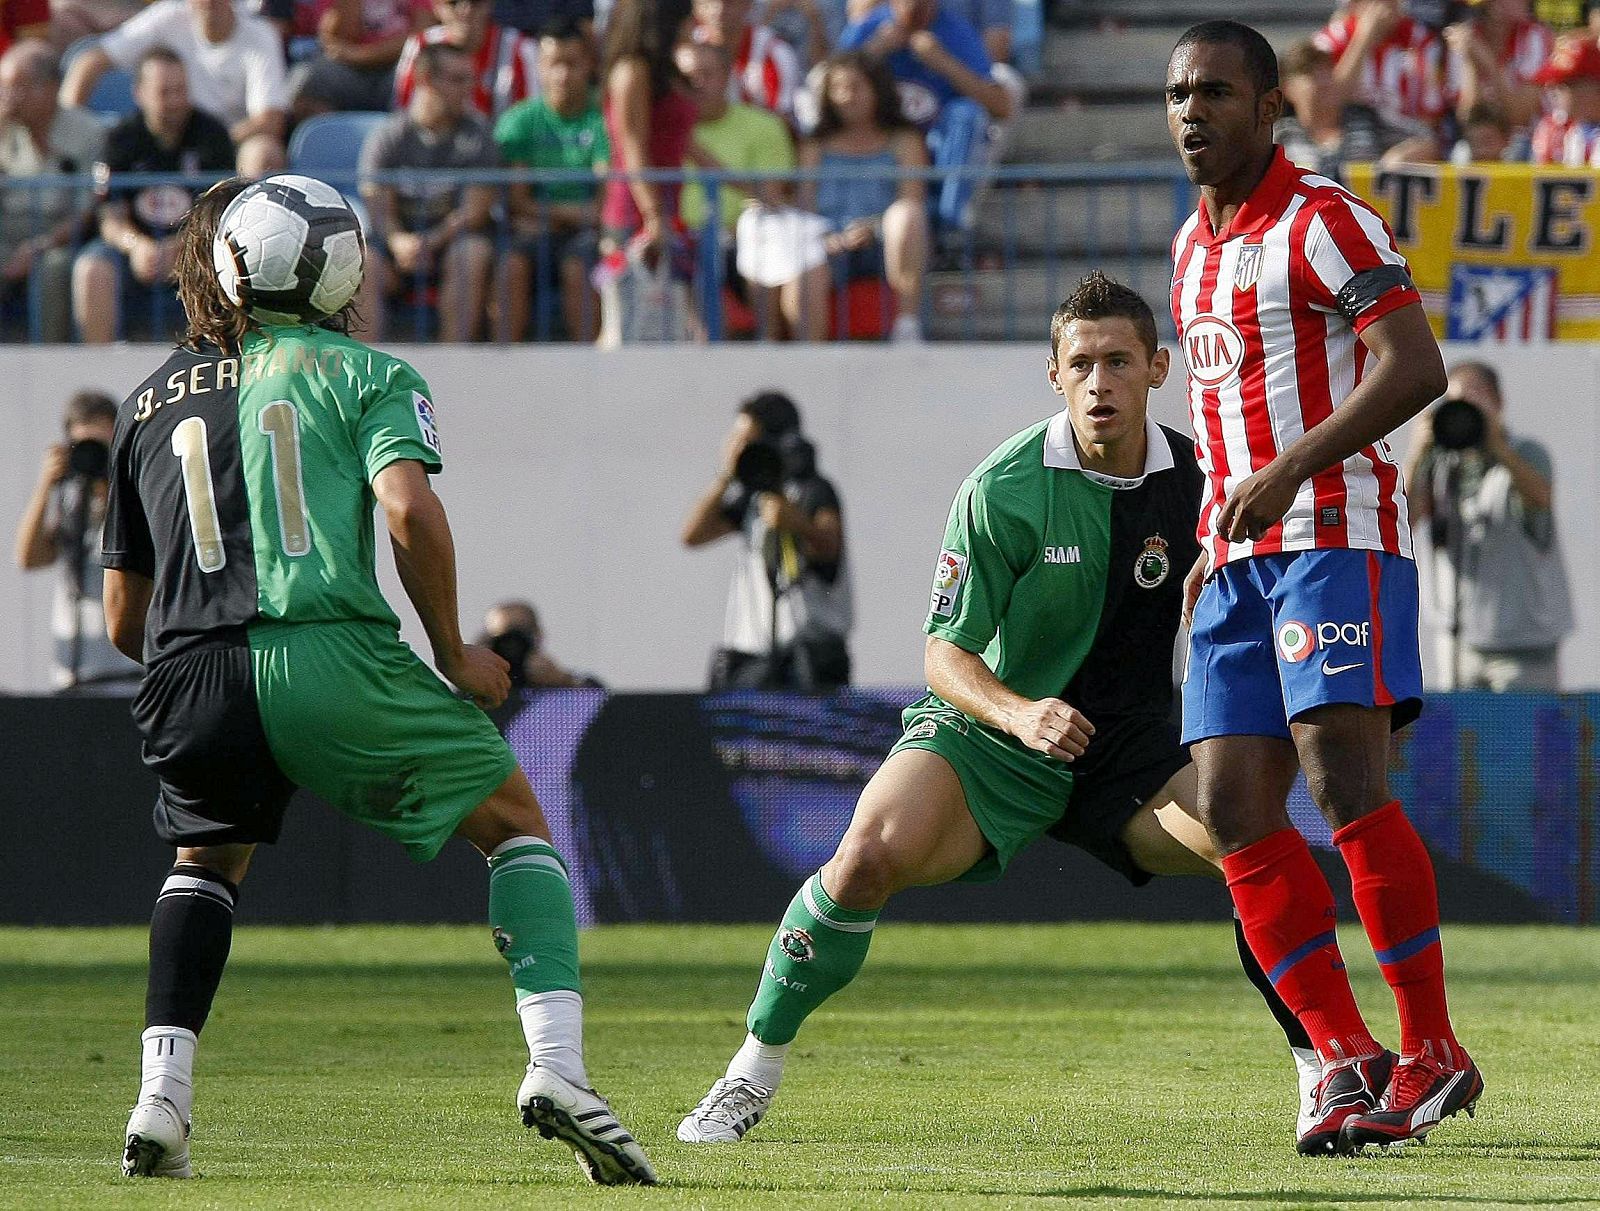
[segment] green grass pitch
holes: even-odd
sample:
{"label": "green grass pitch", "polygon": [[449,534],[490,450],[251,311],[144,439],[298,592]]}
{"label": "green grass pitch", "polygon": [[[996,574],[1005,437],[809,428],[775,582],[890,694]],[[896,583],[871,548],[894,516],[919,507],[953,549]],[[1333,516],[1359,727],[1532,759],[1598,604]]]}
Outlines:
{"label": "green grass pitch", "polygon": [[[126,1182],[116,1170],[120,1134],[135,1088],[145,949],[141,930],[0,930],[0,1206],[23,1208],[528,1208],[576,1206],[743,1207],[1191,1207],[1600,1206],[1600,1045],[1597,1041],[1600,933],[1557,929],[1457,928],[1446,931],[1456,1019],[1489,1080],[1478,1118],[1447,1121],[1426,1147],[1350,1160],[1302,1160],[1292,1153],[1293,1078],[1281,1037],[1237,969],[1229,926],[897,927],[881,927],[863,976],[807,1024],[774,1114],[742,1145],[694,1148],[676,1143],[673,1129],[736,1047],[768,928],[612,927],[585,935],[590,1072],[651,1153],[666,1185],[655,1191],[587,1188],[568,1152],[521,1129],[510,1106],[524,1057],[507,981],[484,928],[242,929],[197,1065],[196,1182]],[[1394,1038],[1393,1005],[1356,930],[1344,931],[1361,1001],[1384,1037]]]}

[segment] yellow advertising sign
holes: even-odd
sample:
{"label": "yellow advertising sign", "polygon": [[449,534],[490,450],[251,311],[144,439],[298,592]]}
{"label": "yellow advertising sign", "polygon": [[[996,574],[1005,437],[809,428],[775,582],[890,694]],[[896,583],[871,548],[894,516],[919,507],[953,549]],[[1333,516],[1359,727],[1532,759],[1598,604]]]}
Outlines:
{"label": "yellow advertising sign", "polygon": [[1388,169],[1361,164],[1349,168],[1350,186],[1384,215],[1408,261],[1437,336],[1468,341],[1600,340],[1600,260],[1595,241],[1600,232],[1600,171],[1543,166],[1488,164],[1459,167],[1439,163]]}

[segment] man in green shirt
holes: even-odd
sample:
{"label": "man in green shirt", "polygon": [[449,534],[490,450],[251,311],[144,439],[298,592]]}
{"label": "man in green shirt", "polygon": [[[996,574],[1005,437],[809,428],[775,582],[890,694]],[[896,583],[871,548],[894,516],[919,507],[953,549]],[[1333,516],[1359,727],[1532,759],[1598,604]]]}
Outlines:
{"label": "man in green shirt", "polygon": [[[144,760],[159,778],[155,830],[178,851],[152,913],[141,1088],[124,1140],[125,1174],[188,1178],[194,1053],[226,965],[236,896],[257,844],[276,841],[291,793],[300,785],[428,861],[453,836],[462,836],[487,857],[492,938],[509,967],[530,1059],[515,1100],[525,1124],[569,1144],[590,1179],[606,1184],[654,1182],[649,1160],[589,1085],[584,1065],[575,914],[566,871],[529,783],[481,707],[498,706],[510,688],[505,661],[460,637],[452,531],[428,480],[443,464],[430,387],[407,363],[348,338],[349,306],[330,316],[296,308],[304,323],[267,322],[223,294],[213,257],[240,247],[225,207],[248,191],[320,223],[354,215],[332,187],[300,176],[221,183],[198,201],[180,228],[175,276],[190,326],[184,342],[123,404],[116,422],[102,555],[107,631],[118,648],[147,667],[132,710],[144,740]],[[401,581],[430,639],[437,675],[405,645],[375,576],[374,507],[382,511]],[[296,272],[317,273],[308,253]]]}
{"label": "man in green shirt", "polygon": [[[1199,551],[1195,535],[1202,483],[1190,439],[1147,418],[1147,396],[1167,376],[1170,355],[1157,347],[1154,316],[1139,295],[1097,273],[1087,278],[1053,317],[1049,381],[1067,407],[1004,443],[963,482],[952,507],[932,586],[924,665],[930,693],[904,711],[905,733],[867,786],[833,858],[796,894],[769,949],[747,1020],[748,1039],[678,1132],[680,1141],[702,1143],[737,1141],[766,1114],[781,1079],[788,1050],[805,1018],[852,979],[863,963],[880,910],[892,894],[911,886],[998,878],[1015,854],[1046,832],[1085,850],[1139,885],[1156,874],[1218,874],[1218,856],[1193,813],[1196,777],[1173,724],[1171,663],[1183,605],[1183,577]],[[1295,1048],[1303,1101],[1320,1072],[1307,1039],[1243,944],[1240,957]]]}
{"label": "man in green shirt", "polygon": [[[598,332],[599,305],[588,277],[598,257],[598,181],[577,180],[534,185],[524,181],[511,186],[510,207],[515,245],[504,261],[496,297],[501,300],[496,333],[501,342],[524,339],[534,296],[549,300],[551,283],[558,281],[562,323],[569,340],[592,341]],[[568,18],[547,28],[540,36],[538,60],[541,95],[513,106],[499,119],[494,132],[503,162],[514,167],[594,174],[605,170],[611,153],[603,119],[592,88],[594,62],[587,34],[578,22]],[[537,332],[542,337],[550,331],[548,304],[543,306]]]}

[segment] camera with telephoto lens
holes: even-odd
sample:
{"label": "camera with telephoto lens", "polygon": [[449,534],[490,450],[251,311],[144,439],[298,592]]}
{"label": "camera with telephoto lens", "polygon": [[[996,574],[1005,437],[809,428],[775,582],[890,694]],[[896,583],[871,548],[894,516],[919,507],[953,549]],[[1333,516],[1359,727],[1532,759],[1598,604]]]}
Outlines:
{"label": "camera with telephoto lens", "polygon": [[513,689],[525,688],[528,684],[526,676],[526,661],[536,650],[535,641],[523,630],[513,629],[494,636],[488,640],[487,645],[492,651],[506,661],[509,666],[509,678]]}
{"label": "camera with telephoto lens", "polygon": [[752,493],[781,491],[785,482],[814,475],[816,462],[815,447],[798,432],[787,432],[773,439],[761,438],[750,441],[741,452],[734,466],[734,477],[746,491]]}
{"label": "camera with telephoto lens", "polygon": [[71,476],[91,481],[107,479],[110,455],[108,444],[93,438],[71,442],[68,452],[68,471]]}
{"label": "camera with telephoto lens", "polygon": [[1433,410],[1431,421],[1434,444],[1444,451],[1464,451],[1482,446],[1487,430],[1487,424],[1481,408],[1466,400],[1452,397],[1444,399]]}

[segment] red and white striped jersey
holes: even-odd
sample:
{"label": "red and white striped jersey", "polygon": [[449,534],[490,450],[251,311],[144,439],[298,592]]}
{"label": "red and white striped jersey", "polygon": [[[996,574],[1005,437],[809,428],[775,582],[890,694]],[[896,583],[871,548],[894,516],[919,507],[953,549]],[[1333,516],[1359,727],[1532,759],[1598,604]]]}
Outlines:
{"label": "red and white striped jersey", "polygon": [[749,25],[734,49],[730,87],[730,101],[764,107],[792,123],[795,94],[802,77],[800,62],[795,50],[767,25]]}
{"label": "red and white striped jersey", "polygon": [[1567,114],[1557,112],[1545,115],[1535,127],[1532,137],[1531,159],[1533,163],[1571,167],[1600,167],[1600,124],[1575,122]]}
{"label": "red and white striped jersey", "polygon": [[[1520,83],[1528,84],[1549,58],[1555,43],[1555,35],[1547,25],[1532,19],[1516,22],[1508,31],[1501,44],[1492,48],[1497,62],[1510,78]],[[1452,50],[1449,54],[1447,68],[1447,100],[1453,108],[1459,99],[1466,69],[1460,52]]]}
{"label": "red and white striped jersey", "polygon": [[[1400,20],[1385,40],[1370,51],[1362,69],[1360,99],[1378,111],[1389,123],[1405,128],[1429,127],[1447,111],[1445,48],[1442,38],[1425,24],[1408,17]],[[1336,62],[1350,49],[1356,29],[1356,17],[1346,12],[1337,15],[1312,38],[1317,46],[1334,57]]]}
{"label": "red and white striped jersey", "polygon": [[[512,105],[538,94],[537,42],[509,27],[490,23],[478,52],[472,57],[475,81],[472,106],[492,123]],[[446,41],[445,26],[435,25],[410,36],[405,43],[395,71],[395,109],[402,109],[409,105],[414,87],[416,57],[422,46]]]}
{"label": "red and white striped jersey", "polygon": [[1370,354],[1358,335],[1370,322],[1409,303],[1421,303],[1386,223],[1371,207],[1336,183],[1293,166],[1279,147],[1268,173],[1223,232],[1216,233],[1202,204],[1175,237],[1171,306],[1188,372],[1188,395],[1198,457],[1208,481],[1197,532],[1213,568],[1250,555],[1329,548],[1357,548],[1413,556],[1402,477],[1387,443],[1381,441],[1306,481],[1285,517],[1256,542],[1228,543],[1216,533],[1217,519],[1230,491],[1335,410],[1361,381]]}

